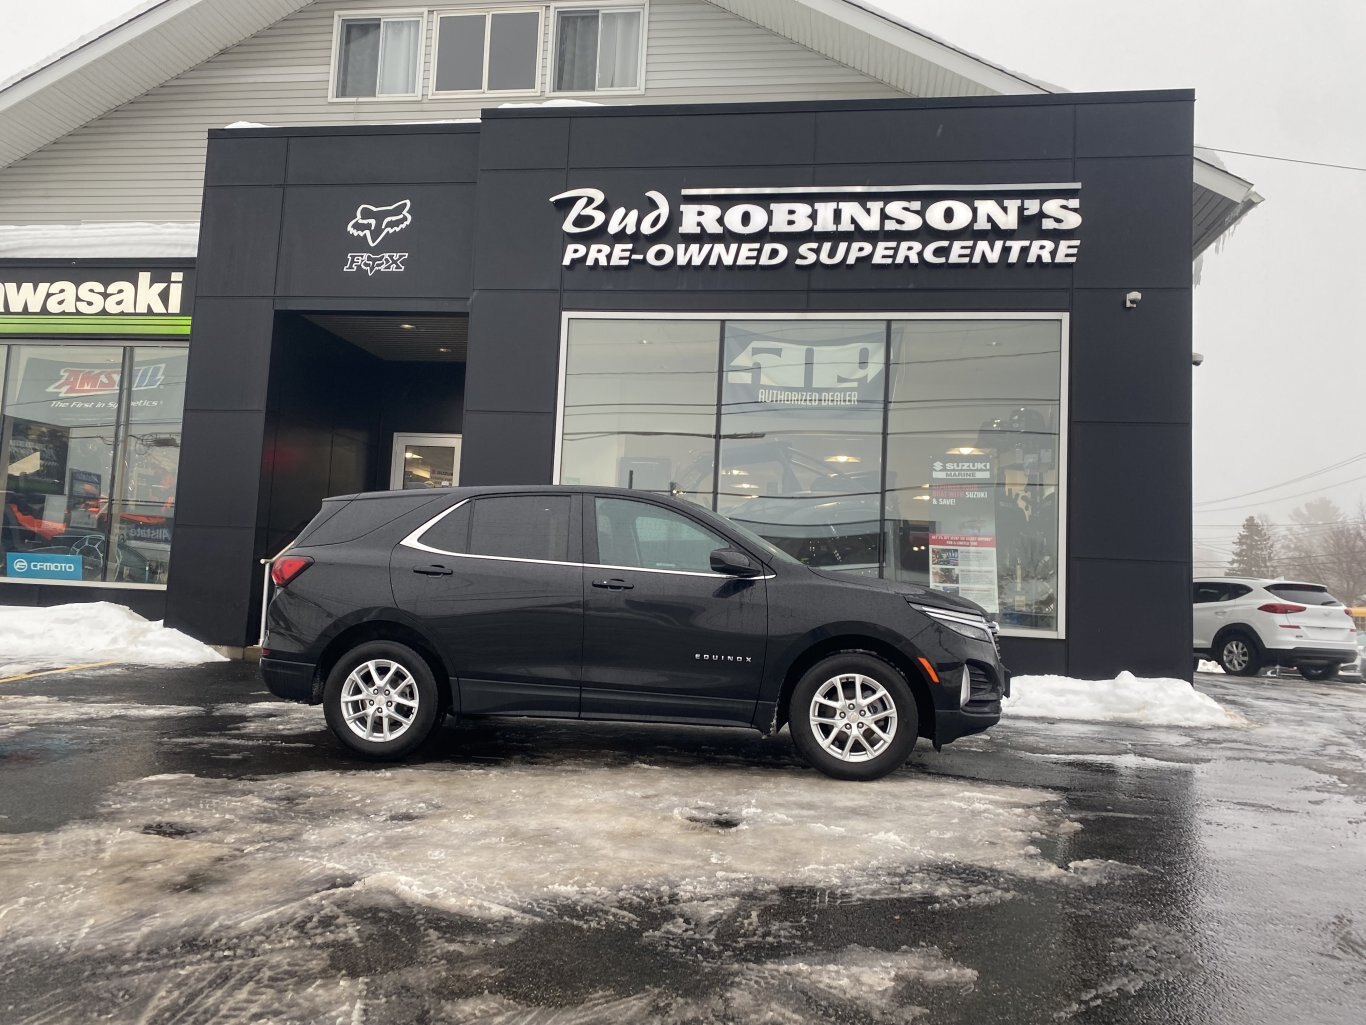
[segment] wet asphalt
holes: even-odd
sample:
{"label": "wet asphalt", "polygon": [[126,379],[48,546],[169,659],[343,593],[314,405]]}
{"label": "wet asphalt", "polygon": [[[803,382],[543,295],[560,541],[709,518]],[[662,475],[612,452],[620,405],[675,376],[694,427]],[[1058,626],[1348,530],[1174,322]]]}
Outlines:
{"label": "wet asphalt", "polygon": [[[472,913],[424,897],[420,882],[394,886],[349,869],[310,865],[305,898],[272,899],[269,869],[236,876],[243,866],[288,864],[291,842],[265,831],[225,859],[202,858],[186,869],[169,853],[114,865],[110,851],[130,837],[171,853],[193,840],[208,812],[199,785],[265,793],[306,819],[311,805],[288,788],[306,778],[344,787],[376,772],[395,808],[382,817],[421,835],[423,812],[404,787],[420,770],[479,770],[483,781],[516,771],[635,773],[642,767],[689,782],[737,770],[817,788],[836,822],[851,783],[822,783],[796,759],[786,734],[769,740],[747,731],[515,720],[446,725],[399,771],[350,759],[327,734],[321,716],[270,701],[249,665],[225,664],[172,670],[113,667],[0,682],[0,873],[0,1022],[10,1025],[93,1022],[208,1023],[680,1022],[1238,1023],[1353,1023],[1366,1021],[1366,684],[1198,676],[1197,687],[1248,720],[1243,728],[1211,730],[1017,719],[939,752],[920,746],[897,780],[932,785],[921,801],[1024,788],[1048,802],[1055,827],[1028,826],[1029,856],[1053,873],[993,866],[989,858],[913,857],[841,886],[755,881],[696,902],[668,885],[534,898],[510,916]],[[936,809],[911,804],[896,811],[901,830],[914,838],[917,818],[950,850],[955,826]],[[708,843],[747,826],[739,812],[707,807],[686,814]],[[118,925],[102,933],[73,879],[125,906]],[[246,918],[186,909],[207,894],[263,906]],[[495,859],[554,858],[554,844],[489,852]],[[295,838],[326,822],[293,822]],[[23,926],[41,906],[43,928]],[[74,885],[70,906],[52,895]]]}

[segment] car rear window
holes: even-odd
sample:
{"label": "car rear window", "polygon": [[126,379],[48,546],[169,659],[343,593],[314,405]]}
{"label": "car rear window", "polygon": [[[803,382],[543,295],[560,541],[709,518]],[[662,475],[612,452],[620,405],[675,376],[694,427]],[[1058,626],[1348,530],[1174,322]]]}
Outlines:
{"label": "car rear window", "polygon": [[1268,592],[1286,601],[1313,606],[1339,606],[1344,604],[1334,597],[1325,587],[1318,585],[1294,584],[1273,584],[1266,587]]}
{"label": "car rear window", "polygon": [[[413,508],[412,503],[380,499],[362,499],[343,501],[325,501],[321,511],[300,534],[295,544],[314,546],[344,543],[358,539]],[[329,507],[335,507],[335,511],[329,511]]]}

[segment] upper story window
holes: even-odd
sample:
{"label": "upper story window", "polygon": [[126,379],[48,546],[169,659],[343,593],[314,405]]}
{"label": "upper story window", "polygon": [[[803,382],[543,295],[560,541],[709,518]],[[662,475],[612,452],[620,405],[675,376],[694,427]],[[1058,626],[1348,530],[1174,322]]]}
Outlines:
{"label": "upper story window", "polygon": [[436,43],[431,91],[433,95],[463,92],[536,92],[539,88],[542,30],[541,9],[441,14],[436,19]]}
{"label": "upper story window", "polygon": [[334,98],[418,97],[425,17],[424,13],[405,13],[396,15],[352,16],[341,18],[338,25]]}
{"label": "upper story window", "polygon": [[633,91],[641,88],[644,27],[644,8],[626,7],[560,8],[555,10],[555,31],[553,92]]}

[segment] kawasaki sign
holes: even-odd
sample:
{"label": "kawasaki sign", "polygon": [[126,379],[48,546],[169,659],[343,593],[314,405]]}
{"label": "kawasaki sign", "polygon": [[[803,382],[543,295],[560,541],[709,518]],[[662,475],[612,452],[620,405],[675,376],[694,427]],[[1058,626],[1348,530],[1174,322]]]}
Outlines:
{"label": "kawasaki sign", "polygon": [[148,270],[133,268],[15,268],[0,266],[0,334],[54,334],[179,335],[189,334],[189,310],[192,303],[192,272],[179,270]]}

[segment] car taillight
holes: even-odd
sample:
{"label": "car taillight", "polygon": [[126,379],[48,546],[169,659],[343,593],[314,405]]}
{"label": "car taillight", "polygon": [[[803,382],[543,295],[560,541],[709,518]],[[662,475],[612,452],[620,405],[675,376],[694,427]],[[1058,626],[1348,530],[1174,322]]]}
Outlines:
{"label": "car taillight", "polygon": [[285,587],[295,579],[306,569],[313,564],[313,558],[298,556],[288,556],[277,559],[272,565],[271,577],[276,586]]}
{"label": "car taillight", "polygon": [[1288,603],[1269,603],[1259,606],[1259,611],[1275,614],[1294,614],[1306,611],[1307,607],[1303,605]]}

